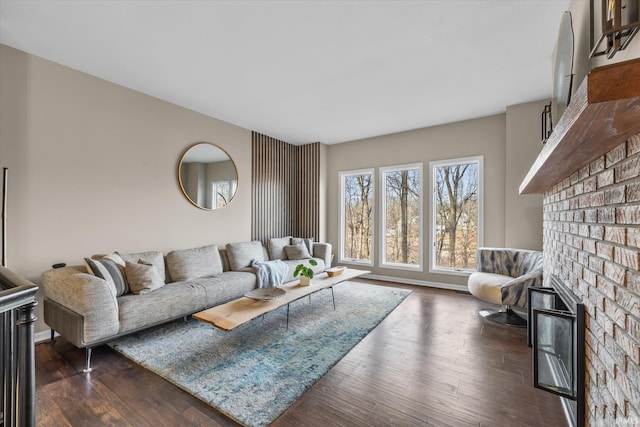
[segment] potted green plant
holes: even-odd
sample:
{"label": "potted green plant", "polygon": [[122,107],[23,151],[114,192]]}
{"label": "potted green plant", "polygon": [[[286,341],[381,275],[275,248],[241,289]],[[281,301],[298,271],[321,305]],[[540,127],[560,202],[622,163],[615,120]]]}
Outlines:
{"label": "potted green plant", "polygon": [[[293,275],[294,277],[298,277],[300,274],[300,286],[309,286],[310,282],[314,275],[314,273],[312,269],[301,263],[297,265]],[[317,261],[311,259],[307,262],[312,266],[317,266]]]}

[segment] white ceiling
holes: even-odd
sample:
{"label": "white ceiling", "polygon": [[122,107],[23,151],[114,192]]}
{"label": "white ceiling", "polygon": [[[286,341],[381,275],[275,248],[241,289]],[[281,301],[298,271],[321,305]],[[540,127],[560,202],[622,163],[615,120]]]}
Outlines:
{"label": "white ceiling", "polygon": [[0,42],[30,53],[242,127],[297,144],[319,141],[330,144],[501,113],[510,105],[547,98],[551,95],[552,55],[562,13],[569,8],[570,0],[297,1],[147,1],[50,1],[0,0]]}

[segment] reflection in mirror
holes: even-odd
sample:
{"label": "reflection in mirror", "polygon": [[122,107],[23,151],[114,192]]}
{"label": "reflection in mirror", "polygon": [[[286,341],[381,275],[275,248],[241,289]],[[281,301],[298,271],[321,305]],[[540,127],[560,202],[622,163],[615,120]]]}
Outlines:
{"label": "reflection in mirror", "polygon": [[190,147],[183,155],[179,163],[178,172],[179,183],[184,194],[190,202],[201,209],[212,210],[224,207],[230,202],[235,194],[237,185],[237,171],[234,163],[225,151],[212,143],[199,143]]}

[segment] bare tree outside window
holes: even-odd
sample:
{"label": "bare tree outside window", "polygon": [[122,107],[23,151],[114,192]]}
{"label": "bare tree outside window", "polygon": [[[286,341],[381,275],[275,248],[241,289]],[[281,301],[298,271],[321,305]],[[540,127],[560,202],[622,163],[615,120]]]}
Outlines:
{"label": "bare tree outside window", "polygon": [[372,171],[363,173],[342,174],[342,190],[343,198],[342,202],[343,220],[343,248],[342,258],[347,260],[372,262],[373,226],[373,206],[374,185]]}
{"label": "bare tree outside window", "polygon": [[434,242],[434,256],[436,268],[459,270],[475,270],[476,261],[475,257],[479,242],[479,208],[480,184],[479,173],[480,165],[478,161],[456,162],[434,166],[433,170],[434,182],[434,213],[435,217]]}
{"label": "bare tree outside window", "polygon": [[383,264],[399,264],[409,267],[420,267],[422,255],[421,210],[421,166],[414,165],[387,169],[382,171],[382,182],[384,186],[384,215],[383,228],[384,232],[383,255]]}

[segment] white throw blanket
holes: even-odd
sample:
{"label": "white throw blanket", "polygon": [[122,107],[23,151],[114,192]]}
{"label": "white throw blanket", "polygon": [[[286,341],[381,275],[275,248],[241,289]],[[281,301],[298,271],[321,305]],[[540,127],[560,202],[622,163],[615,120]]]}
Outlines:
{"label": "white throw blanket", "polygon": [[282,260],[263,261],[265,262],[254,260],[251,265],[256,271],[258,288],[269,287],[276,287],[281,285],[288,272],[288,267]]}

